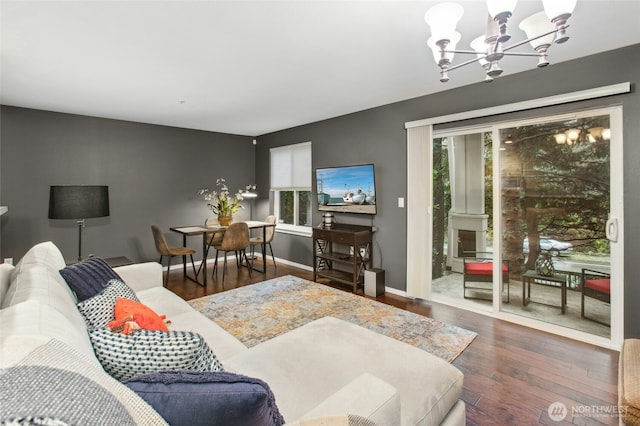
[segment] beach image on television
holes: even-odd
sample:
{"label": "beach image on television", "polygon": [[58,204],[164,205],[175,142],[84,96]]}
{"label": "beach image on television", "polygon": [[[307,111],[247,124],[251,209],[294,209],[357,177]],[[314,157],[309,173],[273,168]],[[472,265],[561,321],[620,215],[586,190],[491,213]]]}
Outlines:
{"label": "beach image on television", "polygon": [[358,165],[322,168],[316,168],[317,201],[319,210],[324,211],[376,214],[375,170],[373,164]]}

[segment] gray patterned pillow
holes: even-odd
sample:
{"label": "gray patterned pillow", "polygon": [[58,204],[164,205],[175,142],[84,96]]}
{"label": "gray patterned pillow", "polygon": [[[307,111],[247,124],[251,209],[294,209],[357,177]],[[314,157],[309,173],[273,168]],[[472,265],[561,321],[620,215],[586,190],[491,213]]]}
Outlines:
{"label": "gray patterned pillow", "polygon": [[125,298],[136,301],[139,301],[133,290],[120,280],[113,279],[109,282],[106,288],[95,296],[78,303],[77,307],[84,318],[88,328],[99,328],[106,327],[108,323],[114,320],[114,309],[115,303],[118,298]]}
{"label": "gray patterned pillow", "polygon": [[97,365],[66,345],[56,340],[52,340],[35,349],[12,368],[0,369],[0,424],[29,425],[64,425],[103,426],[107,424],[129,426],[144,425],[166,425],[165,421],[151,407],[132,391],[108,375]]}
{"label": "gray patterned pillow", "polygon": [[202,337],[197,333],[185,331],[160,331],[138,330],[128,335],[114,333],[107,328],[96,328],[88,331],[96,356],[106,371],[116,379],[123,381],[137,375],[146,374],[163,371],[179,371],[183,370],[200,371],[224,371],[223,367]]}

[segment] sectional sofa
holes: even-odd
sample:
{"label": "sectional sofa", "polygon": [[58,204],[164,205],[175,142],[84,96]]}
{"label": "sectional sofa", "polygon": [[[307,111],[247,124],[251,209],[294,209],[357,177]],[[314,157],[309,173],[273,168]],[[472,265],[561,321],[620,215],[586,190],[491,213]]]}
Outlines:
{"label": "sectional sofa", "polygon": [[[227,371],[263,381],[275,397],[275,403],[287,424],[309,424],[324,417],[352,415],[377,425],[465,425],[465,404],[460,400],[464,375],[452,365],[420,349],[335,318],[326,317],[250,348],[192,308],[186,302],[162,286],[162,267],[157,263],[150,262],[119,267],[115,271],[143,303],[171,320],[170,329],[195,332],[200,335]],[[77,298],[58,271],[65,267],[64,256],[52,242],[44,242],[32,247],[16,266],[0,264],[0,398],[15,405],[0,404],[0,419],[12,416],[52,416],[63,419],[69,415],[68,398],[76,399],[73,411],[104,410],[105,403],[89,410],[89,387],[67,388],[59,406],[52,405],[54,390],[44,398],[40,394],[47,385],[45,376],[49,373],[79,375],[108,395],[124,414],[113,408],[113,414],[101,414],[101,424],[117,424],[119,415],[133,419],[132,424],[162,424],[168,417],[157,407],[153,408],[136,391],[110,376],[96,357],[84,319],[77,309]],[[214,417],[203,414],[199,420],[204,424],[217,424]]]}

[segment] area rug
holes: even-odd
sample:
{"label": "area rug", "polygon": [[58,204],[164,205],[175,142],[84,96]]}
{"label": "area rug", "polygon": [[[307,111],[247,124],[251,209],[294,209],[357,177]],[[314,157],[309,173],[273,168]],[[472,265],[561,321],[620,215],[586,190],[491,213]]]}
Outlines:
{"label": "area rug", "polygon": [[317,319],[328,316],[345,320],[398,340],[408,343],[451,362],[473,341],[477,333],[403,310],[366,298],[293,276],[286,276],[192,300],[188,302],[192,307],[214,321],[247,346],[251,347]]}

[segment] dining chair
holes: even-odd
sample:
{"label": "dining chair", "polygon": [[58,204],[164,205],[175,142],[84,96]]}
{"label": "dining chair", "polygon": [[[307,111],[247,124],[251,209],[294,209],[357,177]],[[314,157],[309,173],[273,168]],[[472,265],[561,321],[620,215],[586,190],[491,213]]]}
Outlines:
{"label": "dining chair", "polygon": [[239,271],[240,268],[245,261],[251,278],[251,273],[252,267],[246,254],[246,250],[249,245],[249,229],[247,223],[243,222],[234,222],[226,229],[220,243],[212,246],[216,249],[216,255],[213,272],[213,276],[217,273],[218,257],[220,251],[224,251],[223,275],[222,280],[223,288],[227,267],[227,256],[228,252],[235,252],[236,262]]}
{"label": "dining chair", "polygon": [[[222,241],[223,237],[223,232],[208,232],[206,237],[209,245],[211,246],[215,245],[219,245]],[[216,217],[211,217],[206,219],[205,224],[204,223],[205,228],[219,225],[218,218]]]}
{"label": "dining chair", "polygon": [[[274,268],[276,268],[276,264],[271,243],[274,237],[275,233],[275,226],[269,226],[264,229],[264,234],[250,239],[252,258],[255,259],[254,254],[256,245],[261,245],[261,252],[266,252],[267,243],[271,253],[272,260],[274,264]],[[275,216],[270,215],[263,221],[270,224],[275,224],[276,222]],[[266,259],[263,258],[263,263],[266,263]]]}
{"label": "dining chair", "polygon": [[606,303],[610,303],[610,274],[594,270],[583,268],[581,274],[581,282],[582,286],[581,299],[581,317],[605,325],[609,326],[610,324],[596,319],[587,317],[585,314],[585,296],[594,298]]}
{"label": "dining chair", "polygon": [[162,264],[162,260],[165,256],[169,258],[164,285],[165,287],[167,286],[172,258],[175,256],[183,256],[183,269],[186,256],[189,255],[191,259],[192,266],[195,274],[196,274],[196,270],[193,258],[193,254],[197,251],[188,247],[175,247],[169,246],[161,230],[155,225],[151,225],[151,229],[153,234],[155,245],[157,250],[160,255],[159,263]]}

